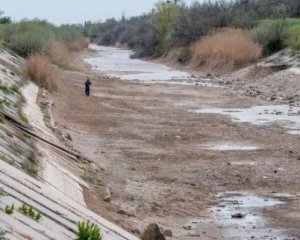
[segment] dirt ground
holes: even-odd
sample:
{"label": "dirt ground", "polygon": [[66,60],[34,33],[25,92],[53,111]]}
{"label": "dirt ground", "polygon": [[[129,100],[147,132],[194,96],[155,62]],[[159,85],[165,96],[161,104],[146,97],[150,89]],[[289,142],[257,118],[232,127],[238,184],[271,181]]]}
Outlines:
{"label": "dirt ground", "polygon": [[[259,105],[267,105],[272,103],[257,98],[243,97],[225,88],[213,88],[197,86],[171,85],[157,83],[153,84],[107,79],[91,70],[77,59],[75,63],[82,72],[64,72],[58,83],[58,90],[52,94],[54,102],[53,114],[57,125],[64,133],[70,134],[72,146],[95,163],[87,167],[87,175],[99,181],[102,185],[85,191],[85,197],[89,208],[128,230],[138,234],[150,223],[157,223],[164,229],[172,230],[173,239],[212,239],[210,234],[218,230],[219,234],[215,239],[221,239],[223,228],[214,226],[194,236],[189,236],[183,227],[187,221],[196,218],[210,219],[211,215],[210,207],[217,205],[220,201],[218,194],[230,191],[240,191],[258,194],[264,197],[272,197],[276,193],[284,193],[293,196],[281,198],[285,204],[262,210],[261,214],[266,218],[267,227],[283,230],[286,236],[300,237],[300,147],[300,135],[288,135],[284,129],[275,124],[271,125],[261,126],[232,122],[230,118],[222,115],[193,113],[191,110],[207,107],[249,107]],[[200,146],[217,142],[228,142],[257,145],[259,149],[250,151],[217,151],[204,149]],[[84,97],[84,83],[87,73],[93,82],[91,97]],[[110,203],[103,201],[108,187],[112,194]],[[233,162],[244,162],[245,164],[230,164]],[[254,161],[254,165],[245,163]]]}

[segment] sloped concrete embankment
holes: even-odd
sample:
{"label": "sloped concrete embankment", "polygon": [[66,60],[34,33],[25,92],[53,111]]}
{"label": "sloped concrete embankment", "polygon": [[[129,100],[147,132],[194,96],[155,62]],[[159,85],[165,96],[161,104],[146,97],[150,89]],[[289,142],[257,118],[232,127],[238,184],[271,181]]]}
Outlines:
{"label": "sloped concrete embankment", "polygon": [[[79,163],[74,162],[67,153],[54,145],[61,145],[52,132],[45,126],[42,112],[36,102],[39,90],[37,86],[29,81],[26,85],[19,72],[23,65],[23,59],[10,55],[7,51],[0,50],[0,98],[1,110],[0,141],[0,230],[5,233],[5,237],[9,239],[36,239],[40,240],[47,239],[75,239],[78,222],[88,220],[98,225],[102,231],[104,240],[116,240],[120,239],[136,240],[137,238],[87,209],[81,188],[89,186],[79,177],[84,173]],[[37,212],[41,213],[41,218],[37,221],[25,214],[19,209],[25,205],[31,207]],[[7,214],[4,208],[14,206],[13,214]]]}

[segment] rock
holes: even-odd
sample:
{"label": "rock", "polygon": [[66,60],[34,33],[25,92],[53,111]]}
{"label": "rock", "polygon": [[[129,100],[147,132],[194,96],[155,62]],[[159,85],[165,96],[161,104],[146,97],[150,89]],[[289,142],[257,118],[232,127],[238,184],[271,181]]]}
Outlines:
{"label": "rock", "polygon": [[141,234],[140,230],[136,229],[135,229],[131,231],[133,232],[132,233],[137,236],[140,237],[141,235]]}
{"label": "rock", "polygon": [[118,214],[128,216],[128,214],[125,210],[121,209],[117,211]]}
{"label": "rock", "polygon": [[6,132],[7,136],[11,137],[9,138],[14,138],[14,135],[12,133],[8,132]]}
{"label": "rock", "polygon": [[48,92],[44,87],[42,91],[42,96],[45,97],[47,96]]}
{"label": "rock", "polygon": [[110,202],[112,195],[110,190],[111,189],[107,187],[105,191],[106,193],[104,199],[103,197],[103,201],[108,202]]}
{"label": "rock", "polygon": [[173,235],[171,230],[165,230],[163,234],[164,236],[168,237],[172,237]]}
{"label": "rock", "polygon": [[68,132],[65,136],[66,139],[70,141],[73,141],[71,136]]}
{"label": "rock", "polygon": [[144,232],[141,239],[144,240],[166,240],[166,239],[162,233],[161,233],[157,224],[151,223],[153,224],[150,224]]}
{"label": "rock", "polygon": [[186,230],[192,230],[192,226],[190,225],[185,225],[182,227]]}
{"label": "rock", "polygon": [[232,214],[231,217],[234,218],[245,218],[246,214],[245,214],[238,212],[239,213]]}
{"label": "rock", "polygon": [[127,213],[125,210],[121,209],[117,211],[118,214],[130,217],[135,217],[135,215],[133,214]]}
{"label": "rock", "polygon": [[178,135],[174,137],[178,140],[181,140],[181,136]]}
{"label": "rock", "polygon": [[227,205],[220,204],[216,206],[220,208],[225,208],[226,206]]}
{"label": "rock", "polygon": [[276,95],[272,95],[270,99],[271,101],[275,101],[277,98],[277,96]]}

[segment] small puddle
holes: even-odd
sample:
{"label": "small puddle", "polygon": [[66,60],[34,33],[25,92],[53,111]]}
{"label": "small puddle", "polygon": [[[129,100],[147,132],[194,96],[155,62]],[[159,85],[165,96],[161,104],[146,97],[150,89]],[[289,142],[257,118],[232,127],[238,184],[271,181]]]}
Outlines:
{"label": "small puddle", "polygon": [[[281,230],[268,227],[262,213],[265,209],[273,207],[279,204],[283,204],[283,202],[269,198],[263,198],[258,196],[245,193],[225,193],[222,197],[224,201],[210,209],[210,217],[204,217],[197,219],[193,219],[187,222],[184,226],[184,228],[189,236],[201,236],[201,239],[281,239],[282,234]],[[245,217],[239,218],[234,218],[231,216],[238,213],[240,213]]]}
{"label": "small puddle", "polygon": [[233,166],[256,166],[257,164],[256,162],[252,161],[236,161],[228,163]]}
{"label": "small puddle", "polygon": [[228,143],[210,143],[212,144],[200,145],[201,148],[209,150],[222,151],[250,151],[257,150],[258,148],[257,146],[253,145],[240,144]]}
{"label": "small puddle", "polygon": [[299,113],[300,111],[300,107],[295,107],[287,105],[272,105],[268,106],[257,106],[249,108],[244,109],[234,108],[215,108],[199,109],[192,112],[198,113],[217,114],[227,115],[231,117],[233,122],[241,122],[250,123],[254,125],[264,125],[269,124],[276,123],[283,127],[288,129],[287,133],[294,134],[300,134],[300,117]]}

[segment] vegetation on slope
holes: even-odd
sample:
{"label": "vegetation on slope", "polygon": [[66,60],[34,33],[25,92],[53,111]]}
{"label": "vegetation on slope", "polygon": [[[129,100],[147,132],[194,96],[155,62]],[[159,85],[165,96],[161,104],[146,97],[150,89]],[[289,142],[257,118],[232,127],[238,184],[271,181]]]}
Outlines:
{"label": "vegetation on slope", "polygon": [[0,40],[3,46],[21,56],[27,59],[25,72],[27,76],[40,86],[44,87],[49,90],[55,89],[55,82],[58,77],[57,72],[52,64],[54,64],[65,69],[73,69],[69,66],[70,54],[71,51],[78,51],[88,46],[88,42],[82,32],[82,27],[79,25],[68,25],[56,26],[46,21],[42,21],[37,19],[33,20],[26,20],[18,22],[13,22],[7,17],[2,17],[0,20]]}
{"label": "vegetation on slope", "polygon": [[[219,29],[225,28],[240,29],[236,31],[244,32],[245,47],[249,42],[252,47],[256,44],[261,45],[263,54],[267,55],[279,50],[287,46],[299,49],[299,33],[300,1],[296,0],[243,0],[225,1],[221,0],[200,2],[202,1],[196,1],[188,6],[181,1],[166,1],[160,0],[155,6],[150,13],[145,14],[127,19],[124,17],[119,21],[113,19],[109,19],[105,22],[101,23],[86,22],[83,27],[83,32],[86,36],[98,41],[102,45],[108,45],[123,44],[135,50],[135,57],[162,56],[167,54],[175,49],[184,49],[184,59],[178,58],[181,60],[188,60],[182,62],[186,62],[199,58],[199,52],[206,51],[206,55],[208,54],[207,49],[198,50],[200,47],[208,44],[213,47],[214,42],[208,43],[209,40],[216,40],[210,37]],[[234,42],[237,38],[235,33],[230,40],[230,35],[225,36],[227,42]],[[253,57],[245,57],[242,62],[252,61]],[[194,55],[194,48],[189,47],[197,45],[196,55]],[[232,52],[238,52],[241,45],[235,45],[238,47]],[[211,60],[215,54],[208,56]],[[255,51],[255,59],[259,51]],[[204,42],[205,40],[206,44],[198,44]],[[232,59],[234,63],[237,59]]]}

